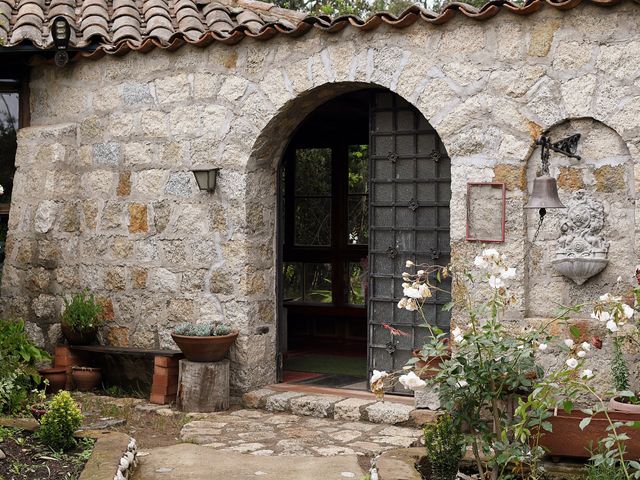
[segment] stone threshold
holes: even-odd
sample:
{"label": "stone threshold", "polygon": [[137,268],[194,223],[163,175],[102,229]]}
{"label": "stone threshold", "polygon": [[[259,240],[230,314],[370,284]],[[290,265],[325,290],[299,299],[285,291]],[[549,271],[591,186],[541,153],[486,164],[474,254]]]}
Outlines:
{"label": "stone threshold", "polygon": [[413,408],[413,398],[385,396],[385,401],[377,401],[374,395],[359,391],[325,388],[285,384],[278,384],[246,393],[242,397],[242,404],[245,408],[266,410],[272,412],[285,412],[297,415],[356,422],[361,421],[381,424],[398,425],[410,427],[421,427],[434,421],[436,415],[435,411]]}
{"label": "stone threshold", "polygon": [[[333,395],[341,397],[356,398],[366,400],[377,401],[375,395],[369,391],[335,388],[283,383],[269,385],[265,388],[280,392],[300,392],[308,394]],[[384,401],[391,403],[401,403],[407,405],[414,406],[414,398],[410,396],[406,396],[390,394],[385,394]]]}

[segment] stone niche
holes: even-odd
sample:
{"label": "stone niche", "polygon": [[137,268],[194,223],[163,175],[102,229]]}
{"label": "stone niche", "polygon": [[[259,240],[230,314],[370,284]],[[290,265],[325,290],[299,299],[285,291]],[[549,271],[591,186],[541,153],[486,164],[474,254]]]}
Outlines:
{"label": "stone niche", "polygon": [[[604,269],[580,285],[558,271],[553,264],[557,257],[556,252],[573,248],[571,238],[576,232],[568,231],[567,220],[572,209],[558,209],[548,210],[539,234],[526,260],[526,317],[553,317],[561,306],[592,301],[605,292],[614,290],[617,278],[621,276],[625,284],[632,285],[634,278],[633,266],[637,263],[634,251],[635,219],[635,199],[633,169],[633,162],[627,146],[617,132],[600,122],[590,118],[582,118],[567,121],[551,129],[547,134],[554,142],[575,133],[581,134],[578,150],[581,161],[552,152],[550,172],[557,180],[560,198],[565,206],[585,210],[584,202],[589,205],[588,210],[599,218],[597,232],[591,235],[597,244],[598,256],[605,259],[608,246],[608,263]],[[540,167],[540,150],[538,146],[529,159],[527,169],[528,192],[531,188]],[[527,242],[531,242],[538,223],[538,210],[527,211]],[[592,206],[597,213],[592,212]]]}

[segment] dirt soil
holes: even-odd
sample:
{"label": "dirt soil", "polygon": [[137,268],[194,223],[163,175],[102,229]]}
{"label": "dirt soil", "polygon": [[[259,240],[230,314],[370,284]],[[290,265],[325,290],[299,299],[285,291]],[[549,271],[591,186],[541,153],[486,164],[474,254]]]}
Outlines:
{"label": "dirt soil", "polygon": [[0,462],[0,480],[38,480],[53,479],[58,480],[71,479],[77,479],[82,471],[91,451],[92,440],[84,440],[76,449],[64,454],[58,453],[37,442],[34,436],[29,432],[16,429],[3,429],[4,440],[0,443],[0,448],[7,457]]}
{"label": "dirt soil", "polygon": [[100,428],[104,422],[108,424],[119,421],[117,425],[105,425],[108,430],[125,433],[135,438],[139,449],[143,450],[151,448],[169,446],[180,442],[179,436],[182,426],[190,420],[184,415],[162,416],[155,413],[136,410],[136,405],[147,403],[139,399],[111,397],[91,394],[81,394],[76,392],[72,395],[80,405],[82,412],[85,416],[84,427]]}

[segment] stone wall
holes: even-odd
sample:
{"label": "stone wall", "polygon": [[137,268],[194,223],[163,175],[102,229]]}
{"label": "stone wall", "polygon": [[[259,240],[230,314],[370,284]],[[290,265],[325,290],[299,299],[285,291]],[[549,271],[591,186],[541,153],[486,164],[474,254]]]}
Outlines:
{"label": "stone wall", "polygon": [[[487,22],[460,17],[437,27],[420,22],[401,30],[382,26],[372,32],[309,33],[297,39],[276,37],[263,43],[247,39],[235,46],[214,44],[204,49],[185,47],[173,53],[162,51],[75,63],[63,69],[43,65],[32,69],[31,127],[20,130],[15,183],[2,287],[5,314],[28,318],[32,335],[49,347],[59,340],[58,318],[63,295],[87,287],[102,296],[110,308],[105,340],[114,345],[173,347],[169,332],[176,322],[225,318],[242,331],[232,354],[232,385],[240,391],[275,380],[276,326],[276,169],[289,134],[308,112],[336,94],[373,85],[388,88],[414,104],[437,130],[452,160],[451,238],[454,259],[469,262],[482,245],[465,242],[465,194],[468,181],[499,181],[507,184],[506,242],[498,247],[522,266],[515,287],[523,301],[511,313],[512,318],[552,315],[552,301],[581,300],[609,287],[618,274],[627,276],[640,247],[634,183],[640,179],[640,19],[635,5],[626,4],[606,9],[584,5],[565,12],[546,9],[525,18],[504,12]],[[561,196],[583,184],[609,206],[612,253],[621,258],[581,289],[547,271],[548,243],[558,237],[557,213],[549,216],[534,253],[541,262],[529,263],[524,258],[536,213],[525,216],[523,208],[538,159],[532,140],[548,129],[555,138],[576,128],[592,141],[583,144],[586,162],[577,164],[553,157],[552,172],[560,175]],[[190,170],[200,167],[221,167],[217,193],[199,192]],[[604,133],[613,150],[596,145]],[[550,274],[557,289],[546,288]]]}

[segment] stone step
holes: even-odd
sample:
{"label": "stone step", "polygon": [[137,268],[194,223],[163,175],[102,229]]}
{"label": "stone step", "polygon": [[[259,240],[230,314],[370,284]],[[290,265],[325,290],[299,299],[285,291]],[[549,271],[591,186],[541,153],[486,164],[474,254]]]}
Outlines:
{"label": "stone step", "polygon": [[387,401],[379,401],[324,394],[312,394],[290,391],[278,391],[267,388],[263,388],[243,394],[242,403],[244,408],[265,410],[271,412],[285,412],[297,415],[357,422],[362,421],[380,424],[397,425],[412,427],[421,427],[434,421],[436,415],[436,411],[425,409],[417,409],[409,405]]}

